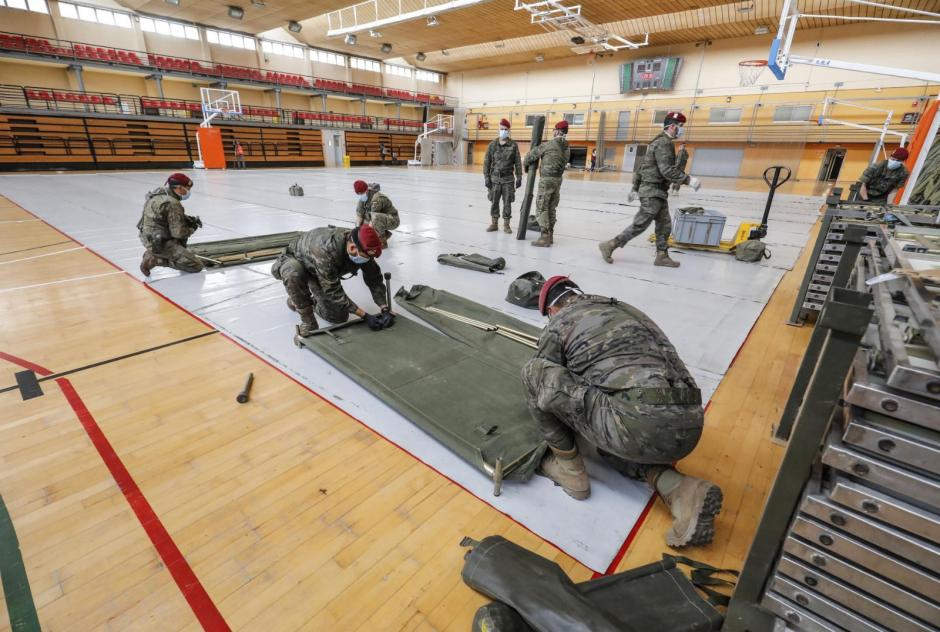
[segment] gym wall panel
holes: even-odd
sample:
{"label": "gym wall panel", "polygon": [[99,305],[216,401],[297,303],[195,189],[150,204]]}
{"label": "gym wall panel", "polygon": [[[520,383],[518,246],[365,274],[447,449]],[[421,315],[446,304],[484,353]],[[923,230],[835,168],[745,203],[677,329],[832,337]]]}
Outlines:
{"label": "gym wall panel", "polygon": [[690,158],[690,164],[689,173],[698,176],[712,176],[737,177],[740,172],[745,150],[741,148],[710,148],[697,148]]}

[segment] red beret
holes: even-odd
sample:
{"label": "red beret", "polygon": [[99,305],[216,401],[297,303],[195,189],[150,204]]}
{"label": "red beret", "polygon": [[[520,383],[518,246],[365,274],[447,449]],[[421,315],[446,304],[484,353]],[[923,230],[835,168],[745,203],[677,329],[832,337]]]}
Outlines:
{"label": "red beret", "polygon": [[685,116],[680,112],[668,112],[665,117],[664,121],[672,119],[679,123],[685,124],[687,120]]}
{"label": "red beret", "polygon": [[354,183],[354,189],[357,194],[361,194],[365,193],[368,189],[368,185],[365,181],[361,180],[356,180]]}
{"label": "red beret", "polygon": [[180,186],[193,187],[193,181],[189,177],[182,173],[177,172],[172,174],[168,177],[166,182],[170,186]]}
{"label": "red beret", "polygon": [[499,125],[508,129],[511,129],[511,125],[509,120],[508,120],[504,118],[502,120],[501,118]]}
{"label": "red beret", "polygon": [[545,281],[540,291],[538,306],[539,311],[543,316],[547,314],[547,310],[550,305],[548,303],[548,298],[551,291],[554,287],[560,283],[565,282],[569,285],[575,286],[568,276],[557,275],[551,277]]}
{"label": "red beret", "polygon": [[382,245],[380,237],[377,231],[371,225],[363,223],[358,229],[353,231],[353,241],[360,253],[373,258],[377,258],[381,255],[382,249]]}
{"label": "red beret", "polygon": [[891,157],[897,160],[902,161],[906,161],[909,157],[909,153],[907,149],[903,147],[898,147],[891,155]]}
{"label": "red beret", "polygon": [[561,130],[565,132],[567,132],[569,127],[568,121],[564,120],[560,120],[562,121],[557,122],[555,126],[556,131],[557,130]]}

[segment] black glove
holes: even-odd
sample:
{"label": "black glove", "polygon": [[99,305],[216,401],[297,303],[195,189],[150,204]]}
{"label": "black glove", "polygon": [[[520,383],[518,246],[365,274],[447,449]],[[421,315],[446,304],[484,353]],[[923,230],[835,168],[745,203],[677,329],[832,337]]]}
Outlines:
{"label": "black glove", "polygon": [[189,227],[193,229],[201,228],[203,225],[200,218],[197,216],[186,216],[186,221]]}
{"label": "black glove", "polygon": [[395,317],[387,308],[376,315],[366,314],[365,319],[369,327],[373,331],[379,331],[393,326],[395,321]]}
{"label": "black glove", "polygon": [[516,181],[515,182],[515,187],[516,189],[520,188],[522,184],[522,180],[521,177],[517,177]]}
{"label": "black glove", "polygon": [[492,187],[492,183],[490,179],[488,178],[486,179],[485,180],[485,188],[489,189]]}

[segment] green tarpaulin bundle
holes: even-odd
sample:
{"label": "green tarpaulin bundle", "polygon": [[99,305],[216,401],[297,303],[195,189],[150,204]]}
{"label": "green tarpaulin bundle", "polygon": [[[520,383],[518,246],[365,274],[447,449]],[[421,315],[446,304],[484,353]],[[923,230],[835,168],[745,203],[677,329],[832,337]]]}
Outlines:
{"label": "green tarpaulin bundle", "polygon": [[501,257],[494,259],[475,253],[471,254],[455,253],[451,254],[440,254],[437,259],[439,263],[443,264],[482,272],[493,273],[505,268],[506,264],[505,259]]}
{"label": "green tarpaulin bundle", "polygon": [[276,258],[289,243],[303,233],[299,231],[288,232],[223,240],[190,244],[186,246],[191,252],[199,257],[207,267],[220,267],[262,261]]}
{"label": "green tarpaulin bundle", "polygon": [[527,410],[521,369],[534,352],[531,347],[493,331],[484,331],[454,318],[468,318],[507,327],[528,337],[538,338],[539,329],[489,308],[441,290],[416,285],[409,290],[400,289],[395,297],[398,305],[437,330],[400,315],[391,329],[375,332],[360,324],[297,340],[299,344],[313,351],[479,470],[498,481],[502,479],[524,481],[531,479],[547,447]]}
{"label": "green tarpaulin bundle", "polygon": [[[698,580],[700,586],[733,586],[731,582],[713,577],[713,573],[726,572],[685,558],[664,555],[662,561],[613,575],[575,584],[555,562],[540,556],[500,536],[489,536],[478,542],[465,538],[461,545],[474,547],[465,557],[462,578],[467,585],[496,601],[480,608],[473,621],[473,632],[620,632],[660,630],[671,632],[710,632],[721,627],[724,617],[698,593],[693,582]],[[677,562],[693,566],[692,582],[676,566]],[[702,588],[706,593],[718,595],[712,588]]]}

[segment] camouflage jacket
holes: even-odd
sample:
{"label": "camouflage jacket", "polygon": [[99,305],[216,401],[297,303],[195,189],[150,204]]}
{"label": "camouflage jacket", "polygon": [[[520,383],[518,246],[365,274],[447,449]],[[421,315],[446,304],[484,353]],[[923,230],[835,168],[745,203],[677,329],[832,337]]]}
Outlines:
{"label": "camouflage jacket", "polygon": [[523,163],[528,166],[541,158],[539,173],[541,177],[561,178],[566,167],[570,160],[570,148],[563,134],[541,144],[528,152]]}
{"label": "camouflage jacket", "polygon": [[179,198],[166,187],[161,187],[145,194],[145,202],[141,218],[137,225],[140,235],[148,237],[152,240],[163,241],[170,239],[184,241],[196,231],[195,218],[191,218],[185,214],[184,209]]}
{"label": "camouflage jacket", "polygon": [[686,162],[689,155],[683,150],[677,158],[672,138],[662,132],[653,139],[634,174],[633,188],[639,192],[639,197],[646,198],[652,197],[667,198],[670,184],[686,184],[688,177],[684,172],[684,162],[680,165],[679,160],[684,156]]}
{"label": "camouflage jacket", "polygon": [[380,267],[375,260],[371,259],[365,264],[356,264],[349,258],[346,247],[350,234],[350,229],[329,226],[313,229],[299,236],[287,246],[287,252],[300,261],[308,272],[317,279],[324,298],[339,309],[344,309],[351,313],[355,313],[358,307],[346,294],[342,286],[341,280],[357,275],[361,268],[364,281],[377,305],[384,305],[386,301],[386,289]]}
{"label": "camouflage jacket", "polygon": [[[676,159],[676,167],[681,170],[684,171],[690,155],[683,145],[683,147],[678,153]],[[634,191],[639,191],[640,185],[642,181],[640,168],[634,171],[632,187]],[[672,188],[673,192],[678,192],[681,183],[673,183]]]}
{"label": "camouflage jacket", "polygon": [[883,160],[875,164],[869,165],[864,171],[859,180],[866,185],[869,198],[880,198],[885,196],[893,190],[904,185],[909,175],[909,173],[903,164],[896,169],[892,170],[887,168],[887,160]]}
{"label": "camouflage jacket", "polygon": [[510,183],[522,177],[522,166],[521,155],[516,142],[508,138],[506,144],[500,144],[499,139],[495,139],[488,146],[484,160],[483,171],[485,178],[495,184],[501,184]]}
{"label": "camouflage jacket", "polygon": [[357,206],[356,213],[357,219],[366,222],[371,221],[372,213],[378,213],[398,216],[398,212],[388,197],[379,191],[369,188],[369,198],[366,202],[360,201]]}
{"label": "camouflage jacket", "polygon": [[563,366],[608,393],[639,387],[660,388],[695,388],[694,380],[667,337],[648,316],[636,308],[615,299],[594,295],[582,295],[574,298],[549,320],[540,337],[536,356]]}

